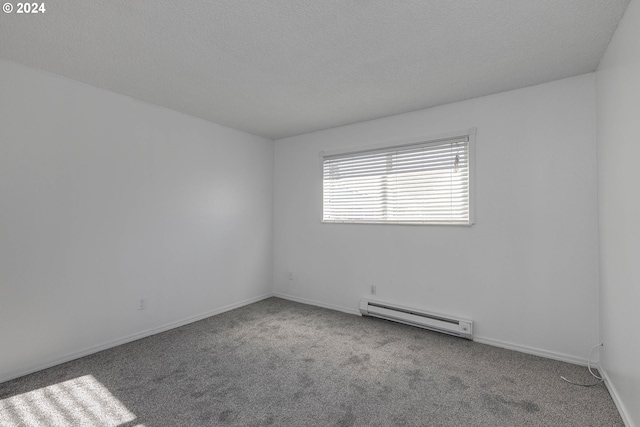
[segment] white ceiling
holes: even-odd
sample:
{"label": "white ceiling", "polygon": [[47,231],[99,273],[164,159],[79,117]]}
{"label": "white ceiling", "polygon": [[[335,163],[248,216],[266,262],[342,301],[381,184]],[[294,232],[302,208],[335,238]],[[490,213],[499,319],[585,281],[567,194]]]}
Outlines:
{"label": "white ceiling", "polygon": [[274,139],[400,113],[573,76],[595,70],[629,0],[331,0],[315,1],[281,0],[226,1],[148,0],[118,0],[104,1],[59,0],[46,2],[45,14],[18,15],[14,12],[0,16],[0,58],[22,63],[241,130]]}

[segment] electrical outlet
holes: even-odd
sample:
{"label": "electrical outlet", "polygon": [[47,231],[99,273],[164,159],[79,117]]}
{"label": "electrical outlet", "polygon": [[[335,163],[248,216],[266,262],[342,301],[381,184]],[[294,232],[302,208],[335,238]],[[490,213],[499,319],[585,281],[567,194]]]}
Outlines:
{"label": "electrical outlet", "polygon": [[376,285],[371,285],[370,290],[371,295],[376,295],[376,290],[377,292]]}
{"label": "electrical outlet", "polygon": [[292,271],[288,271],[287,273],[287,277],[289,281],[293,281],[294,280],[294,276]]}
{"label": "electrical outlet", "polygon": [[138,300],[138,310],[142,310],[146,309],[146,302],[145,298],[141,298],[139,299]]}

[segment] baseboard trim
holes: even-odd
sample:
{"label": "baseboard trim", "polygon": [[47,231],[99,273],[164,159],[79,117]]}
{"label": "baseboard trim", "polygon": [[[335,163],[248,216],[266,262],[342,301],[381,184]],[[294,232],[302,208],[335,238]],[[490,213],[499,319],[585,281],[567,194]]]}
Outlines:
{"label": "baseboard trim", "polygon": [[272,296],[284,299],[309,305],[311,305],[329,309],[346,313],[351,314],[360,315],[359,309],[356,309],[340,306],[325,303],[304,298],[298,297],[283,293],[275,292]]}
{"label": "baseboard trim", "polygon": [[[478,337],[474,337],[474,341],[479,343],[507,349],[542,357],[583,366],[587,366],[587,359],[556,352],[549,351],[531,347],[516,344],[484,337]],[[597,368],[597,364],[593,363],[592,366]]]}
{"label": "baseboard trim", "polygon": [[[542,357],[583,366],[587,366],[587,359],[556,352],[549,351],[484,337],[474,337],[474,341],[479,343],[507,349]],[[350,314],[360,315],[359,310],[330,304],[278,292],[275,292],[272,296],[305,304],[317,306]],[[597,363],[592,363],[592,367],[598,368]]]}
{"label": "baseboard trim", "polygon": [[626,427],[634,427],[633,423],[628,415],[626,408],[619,396],[614,384],[612,382],[605,369],[604,370],[601,366],[598,370],[604,380],[605,385],[611,396],[613,401],[616,406],[621,417]]}
{"label": "baseboard trim", "polygon": [[149,329],[98,345],[54,359],[35,365],[20,369],[0,375],[0,383],[4,382],[61,364],[114,347],[170,330],[179,327],[231,310],[263,300],[275,296],[270,293],[238,302],[203,313],[157,327]]}

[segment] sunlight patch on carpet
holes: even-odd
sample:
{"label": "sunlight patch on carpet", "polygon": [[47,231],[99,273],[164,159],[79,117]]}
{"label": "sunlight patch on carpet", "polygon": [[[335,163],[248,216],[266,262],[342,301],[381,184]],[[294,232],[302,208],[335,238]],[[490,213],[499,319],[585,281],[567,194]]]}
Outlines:
{"label": "sunlight patch on carpet", "polygon": [[[80,377],[0,400],[0,425],[7,421],[9,425],[32,426],[40,426],[44,425],[57,427],[78,426],[115,427],[134,421],[137,417],[103,385],[91,375],[85,375]],[[144,427],[141,423],[136,427]]]}

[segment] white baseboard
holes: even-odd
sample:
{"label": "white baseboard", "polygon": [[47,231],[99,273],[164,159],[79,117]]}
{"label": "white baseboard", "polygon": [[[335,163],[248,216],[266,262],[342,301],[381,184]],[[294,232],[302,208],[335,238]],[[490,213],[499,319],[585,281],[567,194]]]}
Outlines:
{"label": "white baseboard", "polygon": [[301,303],[320,307],[342,312],[350,314],[361,315],[358,309],[349,308],[325,303],[294,296],[277,292],[275,292],[272,296]]}
{"label": "white baseboard", "polygon": [[0,374],[0,383],[7,381],[36,372],[45,369],[120,345],[157,334],[201,320],[228,311],[272,297],[274,295],[270,293],[238,302],[184,319],[166,324],[158,327],[149,329],[95,346],[35,365],[30,366],[10,372]]}
{"label": "white baseboard", "polygon": [[614,384],[611,382],[610,378],[607,373],[602,367],[597,370],[604,379],[605,386],[606,386],[611,396],[614,403],[615,404],[626,427],[635,427],[633,423],[627,414],[626,408],[619,396]]}
{"label": "white baseboard", "polygon": [[[476,342],[502,348],[551,359],[583,366],[587,366],[587,359],[556,352],[535,348],[489,338],[476,336],[473,340]],[[592,367],[598,368],[597,363],[592,363]]]}
{"label": "white baseboard", "polygon": [[[484,337],[474,337],[473,341],[480,343],[542,357],[583,366],[587,366],[587,359],[556,352],[549,351]],[[273,296],[305,304],[312,305],[352,314],[360,315],[359,310],[325,303],[312,300],[283,293],[275,292]],[[598,368],[597,363],[592,363],[592,367]]]}
{"label": "white baseboard", "polygon": [[[62,357],[0,375],[0,383],[4,382],[45,369],[101,351],[176,328],[182,326],[219,314],[272,297],[276,297],[309,305],[317,306],[350,314],[360,315],[359,310],[325,303],[276,292],[272,294],[267,294],[245,300],[204,313],[147,330],[91,347],[81,351],[68,354]],[[570,363],[587,366],[586,359],[511,343],[484,337],[475,337],[474,341],[480,343],[534,355]],[[624,422],[626,427],[635,427],[627,415],[625,407],[620,399],[615,387],[611,382],[605,370],[594,364],[605,380],[605,384]]]}

